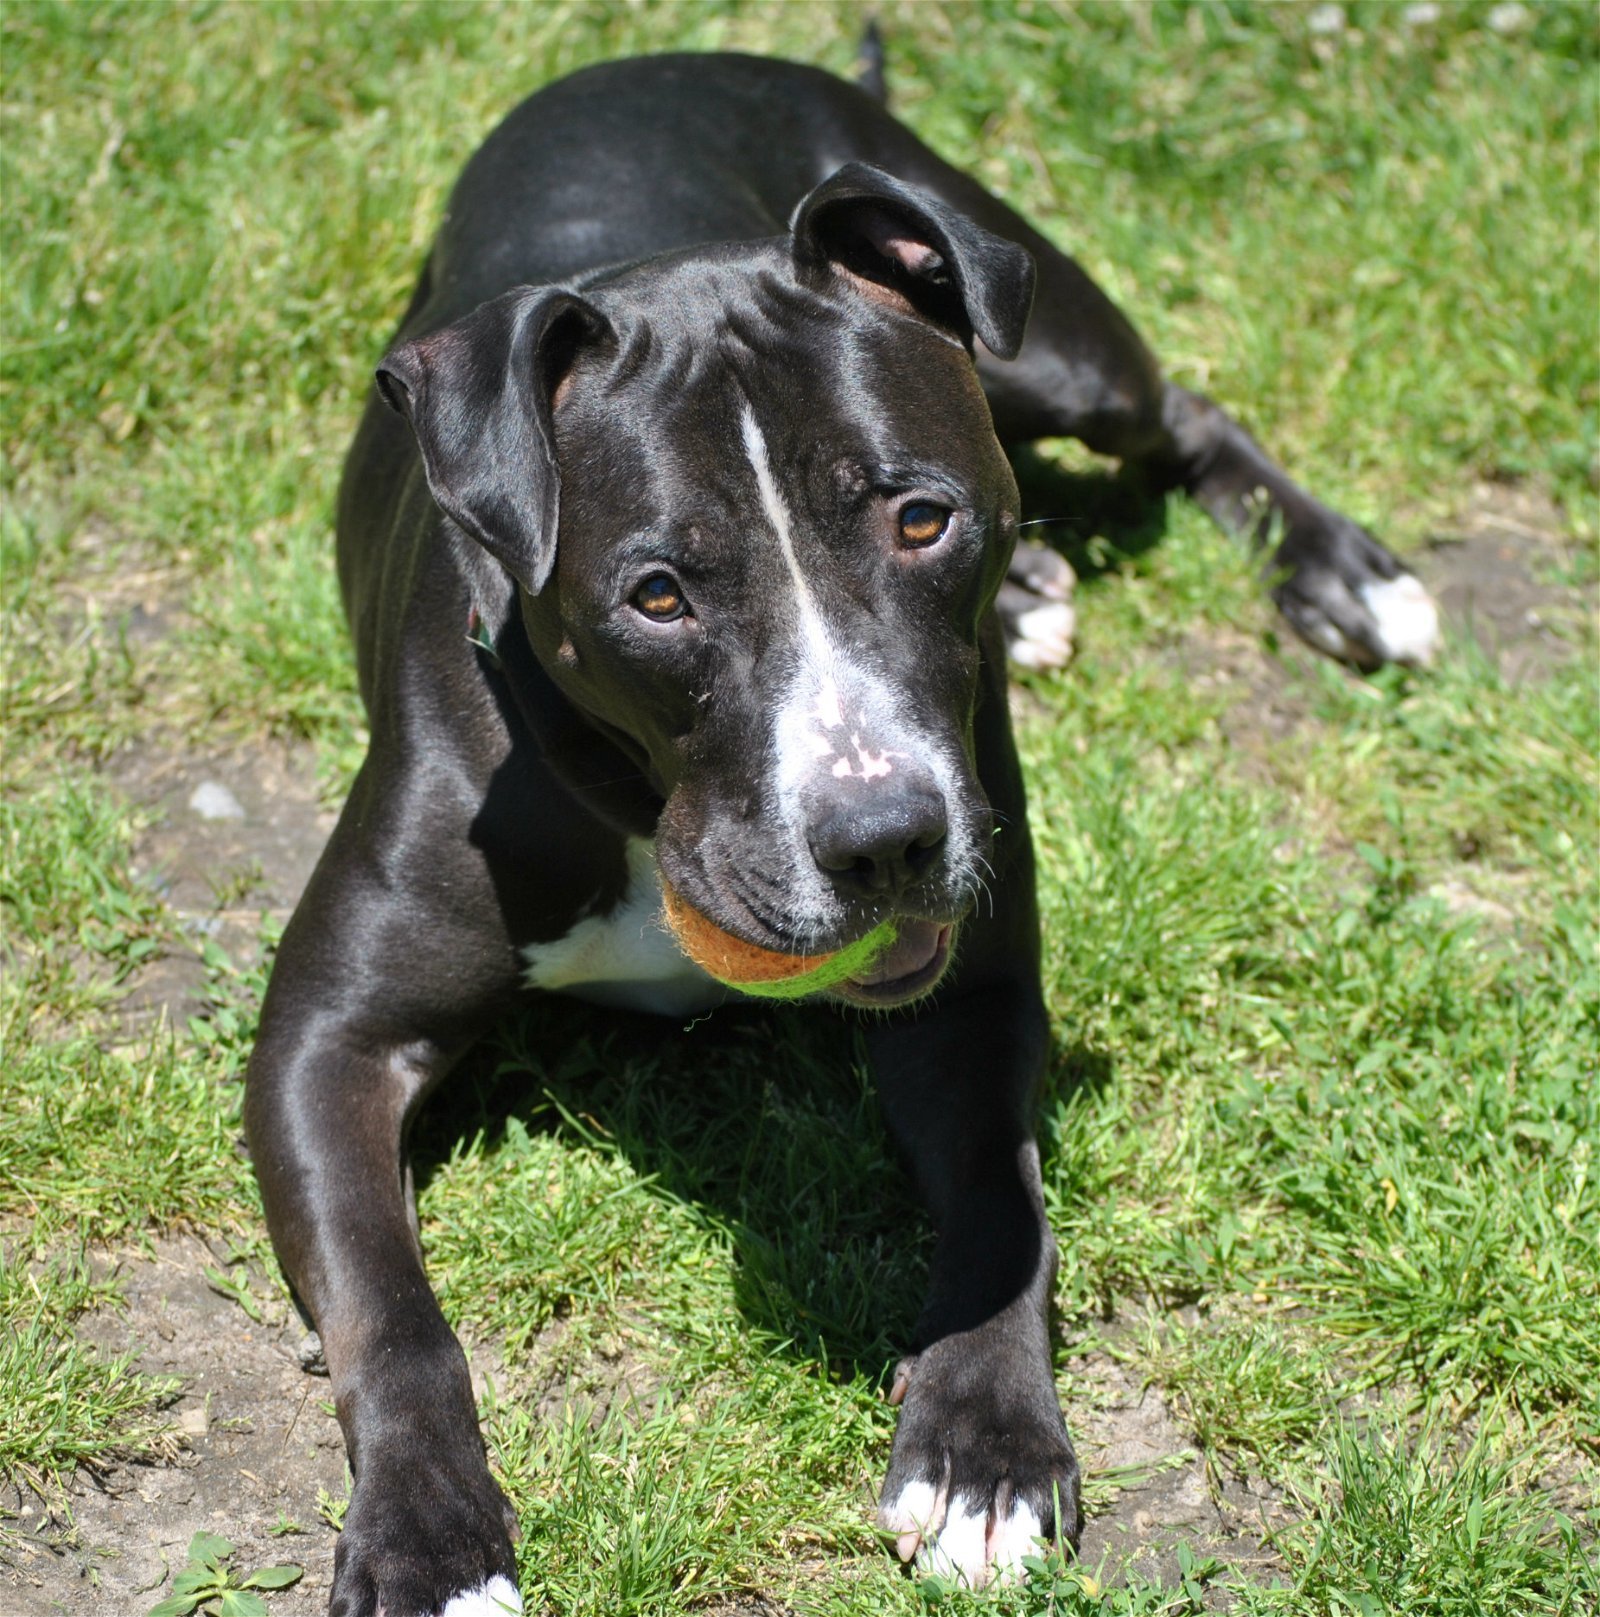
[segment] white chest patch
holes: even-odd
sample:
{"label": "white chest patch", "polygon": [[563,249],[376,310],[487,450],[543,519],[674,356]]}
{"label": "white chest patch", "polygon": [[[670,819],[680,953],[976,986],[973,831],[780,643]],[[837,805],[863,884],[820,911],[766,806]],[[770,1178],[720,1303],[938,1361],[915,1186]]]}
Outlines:
{"label": "white chest patch", "polygon": [[627,847],[627,886],[621,899],[607,914],[583,916],[562,939],[528,946],[523,952],[526,986],[566,994],[600,1004],[670,1016],[698,1015],[730,1000],[732,993],[684,955],[675,943],[664,919],[660,882],[652,841],[632,838]]}

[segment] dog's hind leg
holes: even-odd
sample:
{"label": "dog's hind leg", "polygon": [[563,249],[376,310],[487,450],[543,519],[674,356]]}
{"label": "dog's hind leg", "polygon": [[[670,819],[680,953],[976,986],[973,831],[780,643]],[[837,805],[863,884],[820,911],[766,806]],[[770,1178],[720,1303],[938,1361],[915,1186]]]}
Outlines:
{"label": "dog's hind leg", "polygon": [[1074,262],[1028,230],[1024,240],[1038,259],[1038,288],[1026,340],[1016,362],[980,361],[1001,441],[1016,443],[1044,436],[1073,436],[1095,450],[1133,464],[1164,486],[1182,487],[1226,529],[1245,534],[1263,550],[1275,600],[1295,630],[1318,649],[1366,670],[1385,662],[1426,663],[1439,637],[1436,611],[1422,584],[1372,535],[1301,488],[1239,423],[1212,401],[1163,379],[1157,363],[1129,323]]}

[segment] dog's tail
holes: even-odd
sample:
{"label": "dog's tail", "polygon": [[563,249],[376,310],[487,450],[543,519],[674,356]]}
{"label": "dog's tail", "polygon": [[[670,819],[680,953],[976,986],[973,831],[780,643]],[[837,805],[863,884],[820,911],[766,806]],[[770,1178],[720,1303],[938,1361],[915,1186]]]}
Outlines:
{"label": "dog's tail", "polygon": [[881,104],[887,106],[888,92],[885,73],[885,53],[883,40],[875,19],[868,19],[860,41],[856,61],[856,81],[863,90]]}

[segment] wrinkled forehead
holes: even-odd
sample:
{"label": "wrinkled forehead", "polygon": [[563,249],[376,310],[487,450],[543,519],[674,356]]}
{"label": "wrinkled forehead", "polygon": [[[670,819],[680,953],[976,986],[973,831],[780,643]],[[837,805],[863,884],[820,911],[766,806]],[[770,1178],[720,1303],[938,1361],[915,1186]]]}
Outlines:
{"label": "wrinkled forehead", "polygon": [[592,294],[616,332],[614,351],[586,369],[581,407],[570,419],[573,435],[600,441],[608,463],[628,463],[634,490],[660,508],[677,508],[683,495],[744,506],[754,490],[747,423],[753,414],[773,473],[796,499],[811,480],[838,476],[843,466],[911,476],[937,469],[976,482],[996,452],[988,413],[970,356],[960,343],[929,323],[885,309],[866,298],[805,288],[755,250],[752,257],[650,266]]}

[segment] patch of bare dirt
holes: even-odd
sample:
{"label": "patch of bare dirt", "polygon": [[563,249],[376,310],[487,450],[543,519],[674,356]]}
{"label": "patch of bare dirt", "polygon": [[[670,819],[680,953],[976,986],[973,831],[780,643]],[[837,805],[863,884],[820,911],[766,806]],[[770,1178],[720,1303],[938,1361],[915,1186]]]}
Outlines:
{"label": "patch of bare dirt", "polygon": [[[169,906],[183,931],[195,939],[211,937],[241,966],[257,961],[262,918],[286,922],[332,829],[336,815],[320,804],[310,749],[277,740],[195,750],[172,737],[154,737],[114,754],[104,767],[108,780],[150,817],[135,844],[131,873]],[[134,1030],[164,1015],[177,1027],[203,1006],[203,969],[197,952],[180,948],[161,955],[139,974],[119,1010]]]}
{"label": "patch of bare dirt", "polygon": [[1594,582],[1576,588],[1561,576],[1570,572],[1579,541],[1561,510],[1539,491],[1516,485],[1479,483],[1458,513],[1429,539],[1429,552],[1419,565],[1442,610],[1446,623],[1470,634],[1511,683],[1533,677],[1580,654],[1586,626],[1594,624],[1599,598]]}
{"label": "patch of bare dirt", "polygon": [[1277,1491],[1260,1479],[1229,1479],[1215,1489],[1190,1438],[1157,1390],[1141,1385],[1123,1364],[1103,1353],[1076,1360],[1072,1369],[1085,1391],[1066,1411],[1080,1459],[1092,1493],[1097,1476],[1119,1484],[1113,1500],[1089,1514],[1081,1547],[1082,1564],[1092,1572],[1102,1564],[1113,1581],[1136,1574],[1175,1586],[1179,1580],[1179,1546],[1187,1546],[1197,1559],[1213,1556],[1225,1563],[1231,1576],[1253,1578],[1284,1572],[1284,1563],[1266,1543],[1266,1533],[1289,1520]]}
{"label": "patch of bare dirt", "polygon": [[103,1311],[85,1318],[81,1333],[109,1353],[135,1350],[141,1372],[181,1379],[183,1394],[170,1413],[181,1447],[167,1462],[124,1462],[97,1477],[80,1470],[63,1498],[47,1501],[12,1487],[2,1505],[17,1516],[0,1553],[0,1612],[16,1617],[140,1617],[161,1597],[196,1531],[219,1533],[239,1547],[232,1564],[241,1572],[288,1561],[306,1568],[299,1585],[271,1598],[276,1617],[311,1617],[326,1610],[336,1535],[318,1513],[318,1489],[343,1498],[345,1461],[341,1434],[328,1408],[328,1383],[305,1374],[296,1357],[304,1327],[259,1277],[253,1288],[263,1318],[256,1322],[208,1281],[205,1269],[222,1270],[222,1258],[194,1236],[156,1241],[153,1258],[129,1255],[116,1264],[126,1311]]}

